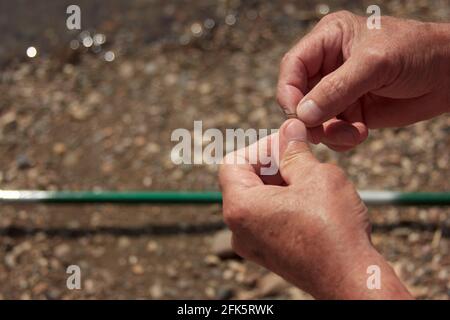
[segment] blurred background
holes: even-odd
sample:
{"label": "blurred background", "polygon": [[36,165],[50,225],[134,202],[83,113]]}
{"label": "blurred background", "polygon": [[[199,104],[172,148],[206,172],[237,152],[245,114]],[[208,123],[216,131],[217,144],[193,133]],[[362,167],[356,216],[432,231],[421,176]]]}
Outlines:
{"label": "blurred background", "polygon": [[[255,1],[184,1],[148,0],[122,1],[0,0],[0,189],[81,190],[218,190],[215,166],[175,166],[170,159],[172,131],[177,128],[193,129],[193,120],[203,120],[203,128],[278,128],[284,118],[276,103],[275,94],[279,61],[285,52],[326,14],[343,9],[363,15],[370,4],[379,4],[382,14],[431,21],[450,21],[450,0],[339,1]],[[310,299],[309,295],[253,264],[236,258],[228,250],[228,236],[222,222],[220,206],[86,205],[1,205],[0,210],[0,299],[205,298],[209,299],[254,298]],[[450,118],[443,116],[405,128],[372,131],[368,140],[355,151],[339,154],[319,145],[313,149],[321,160],[336,163],[343,167],[360,190],[369,189],[408,191],[450,191]],[[408,207],[369,208],[374,227],[373,241],[414,295],[426,299],[448,299],[450,295],[450,213],[448,208]],[[82,272],[82,290],[67,290],[66,285],[66,267],[73,264],[79,265]],[[81,30],[68,31],[66,9],[72,3],[81,7]]]}

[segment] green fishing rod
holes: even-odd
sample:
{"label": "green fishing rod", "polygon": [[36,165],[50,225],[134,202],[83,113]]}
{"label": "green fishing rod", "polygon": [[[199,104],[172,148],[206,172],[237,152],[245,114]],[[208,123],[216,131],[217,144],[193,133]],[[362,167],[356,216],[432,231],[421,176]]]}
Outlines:
{"label": "green fishing rod", "polygon": [[[75,204],[80,203],[106,203],[129,204],[213,204],[222,202],[222,196],[220,192],[212,191],[102,191],[48,191],[26,190],[0,190],[0,203],[71,203]],[[363,201],[368,205],[405,205],[414,206],[418,205],[439,206],[450,206],[450,192],[408,192],[386,191],[360,191],[359,193]]]}

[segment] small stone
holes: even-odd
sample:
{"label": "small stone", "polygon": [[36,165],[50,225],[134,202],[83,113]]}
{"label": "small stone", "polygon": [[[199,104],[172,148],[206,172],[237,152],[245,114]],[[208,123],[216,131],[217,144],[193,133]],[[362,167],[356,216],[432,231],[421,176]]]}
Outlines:
{"label": "small stone", "polygon": [[231,239],[232,235],[230,230],[224,230],[217,233],[216,234],[213,239],[211,247],[212,253],[222,259],[231,258],[236,257],[236,255],[232,248],[231,243]]}
{"label": "small stone", "polygon": [[240,122],[240,118],[238,114],[230,112],[228,112],[224,114],[223,117],[224,122],[228,125],[235,125],[239,123]]}
{"label": "small stone", "polygon": [[100,168],[102,172],[102,173],[107,174],[109,174],[113,172],[114,170],[114,164],[111,162],[104,162],[103,164],[102,162],[101,168]]}
{"label": "small stone", "polygon": [[43,282],[39,282],[38,284],[33,287],[33,293],[37,295],[41,294],[47,290],[48,286],[48,284]]}
{"label": "small stone", "polygon": [[232,270],[228,269],[223,272],[223,279],[226,280],[230,280],[234,277],[235,273]]}
{"label": "small stone", "polygon": [[234,261],[229,261],[228,266],[230,269],[237,273],[244,273],[246,272],[246,268],[244,264],[240,262]]}
{"label": "small stone", "polygon": [[93,280],[91,279],[86,279],[84,282],[84,288],[88,294],[91,294],[95,292],[95,285]]}
{"label": "small stone", "polygon": [[207,255],[204,260],[206,264],[206,265],[211,266],[215,266],[219,264],[220,262],[220,258],[215,255]]}
{"label": "small stone", "polygon": [[167,275],[171,278],[176,278],[178,276],[178,272],[177,271],[174,267],[170,266],[169,265],[166,269],[166,271]]}
{"label": "small stone", "polygon": [[90,115],[90,112],[88,108],[78,104],[72,104],[69,108],[69,115],[75,120],[79,121],[83,121],[87,119]]}
{"label": "small stone", "polygon": [[199,92],[204,95],[208,94],[212,91],[212,87],[211,84],[207,83],[204,83],[199,86]]}
{"label": "small stone", "polygon": [[212,298],[215,297],[216,293],[215,289],[212,287],[207,287],[205,290],[205,294],[208,298]]}
{"label": "small stone", "polygon": [[167,74],[164,78],[165,85],[166,84],[170,86],[173,85],[177,82],[178,78],[176,74],[172,74],[171,73]]}
{"label": "small stone", "polygon": [[102,95],[95,91],[93,91],[87,96],[86,103],[90,106],[96,106],[100,104],[102,100]]}
{"label": "small stone", "polygon": [[161,299],[163,295],[163,289],[160,284],[155,284],[151,286],[149,290],[151,297],[155,299]]}
{"label": "small stone", "polygon": [[144,178],[142,182],[145,187],[149,187],[153,184],[153,180],[152,177],[147,176],[145,177]]}
{"label": "small stone", "polygon": [[136,275],[142,275],[144,272],[145,271],[142,265],[138,264],[134,264],[132,268],[132,272]]}
{"label": "small stone", "polygon": [[170,173],[170,179],[175,180],[180,180],[184,175],[183,171],[179,169],[175,169],[172,173],[171,175]]}
{"label": "small stone", "polygon": [[138,258],[136,256],[132,255],[128,257],[128,260],[129,264],[134,265],[138,263]]}
{"label": "small stone", "polygon": [[4,261],[6,266],[12,269],[13,268],[16,266],[16,257],[14,253],[12,252],[8,254],[5,257]]}
{"label": "small stone", "polygon": [[47,299],[52,300],[56,300],[61,298],[61,294],[62,294],[61,290],[55,288],[51,288],[53,289],[48,290],[45,295],[46,295]]}
{"label": "small stone", "polygon": [[128,62],[123,62],[119,69],[119,75],[125,78],[129,78],[133,77],[134,73],[134,67],[132,63]]}
{"label": "small stone", "polygon": [[151,142],[147,144],[145,148],[146,152],[150,154],[155,154],[160,152],[160,146],[158,144]]}
{"label": "small stone", "polygon": [[29,159],[27,155],[23,154],[22,154],[18,156],[16,160],[16,163],[19,170],[24,170],[30,168],[32,165],[32,163],[30,159]]}
{"label": "small stone", "polygon": [[146,248],[148,252],[154,253],[155,252],[158,250],[158,246],[157,242],[153,241],[149,241],[147,244]]}
{"label": "small stone", "polygon": [[216,299],[221,300],[228,300],[232,298],[234,294],[234,293],[233,289],[229,288],[220,288],[219,290],[218,288],[216,295]]}
{"label": "small stone", "polygon": [[67,149],[64,143],[55,143],[53,146],[53,153],[59,156],[63,155],[67,150]]}
{"label": "small stone", "polygon": [[15,129],[17,126],[17,122],[16,113],[12,111],[10,111],[2,116],[0,119],[0,129],[3,129],[4,132],[10,131]]}
{"label": "small stone", "polygon": [[291,299],[296,300],[313,300],[313,297],[309,294],[295,287],[292,287],[287,290],[287,291],[289,294]]}
{"label": "small stone", "polygon": [[264,297],[276,295],[282,293],[291,285],[279,276],[273,273],[268,273],[259,280],[256,285],[257,287],[257,291],[261,297]]}
{"label": "small stone", "polygon": [[59,258],[61,258],[67,255],[71,250],[70,246],[64,243],[55,247],[54,252],[55,256]]}
{"label": "small stone", "polygon": [[79,160],[79,154],[74,152],[71,152],[66,155],[63,160],[63,165],[66,167],[74,167],[78,164]]}
{"label": "small stone", "polygon": [[249,120],[253,122],[258,122],[267,119],[267,110],[263,108],[259,108],[251,112],[249,116]]}
{"label": "small stone", "polygon": [[138,147],[141,147],[145,145],[146,141],[145,137],[141,136],[139,136],[134,139],[134,145]]}
{"label": "small stone", "polygon": [[151,62],[149,63],[147,63],[144,68],[144,72],[149,75],[152,75],[156,73],[157,69],[157,65],[155,63]]}

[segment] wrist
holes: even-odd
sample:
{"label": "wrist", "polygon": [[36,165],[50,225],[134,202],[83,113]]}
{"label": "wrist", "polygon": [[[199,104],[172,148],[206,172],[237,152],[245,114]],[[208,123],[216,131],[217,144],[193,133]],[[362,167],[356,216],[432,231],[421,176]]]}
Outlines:
{"label": "wrist", "polygon": [[373,246],[369,243],[364,249],[360,250],[346,263],[340,268],[336,268],[334,277],[335,281],[328,284],[313,294],[316,298],[323,299],[363,299],[411,299],[412,297],[402,283],[386,260],[381,256]]}

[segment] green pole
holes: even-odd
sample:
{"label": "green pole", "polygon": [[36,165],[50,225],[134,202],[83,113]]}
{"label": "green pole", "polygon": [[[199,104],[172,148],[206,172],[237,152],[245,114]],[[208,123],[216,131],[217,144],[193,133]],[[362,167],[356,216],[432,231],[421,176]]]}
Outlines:
{"label": "green pole", "polygon": [[51,203],[150,203],[173,204],[187,203],[196,204],[221,203],[222,197],[220,192],[199,192],[177,191],[155,191],[151,192],[139,191],[117,192],[113,191],[46,191],[10,191],[0,190],[0,202],[28,202]]}
{"label": "green pole", "polygon": [[[204,204],[221,203],[222,197],[221,192],[207,191],[201,191],[197,192],[187,191],[126,191],[122,192],[110,191],[44,191],[22,190],[0,190],[0,203],[24,203],[28,202],[41,203],[113,203],[136,204],[140,203],[157,204]],[[450,205],[450,192],[406,192],[384,191],[360,191],[359,193],[363,201],[368,205],[422,205],[445,206]]]}

